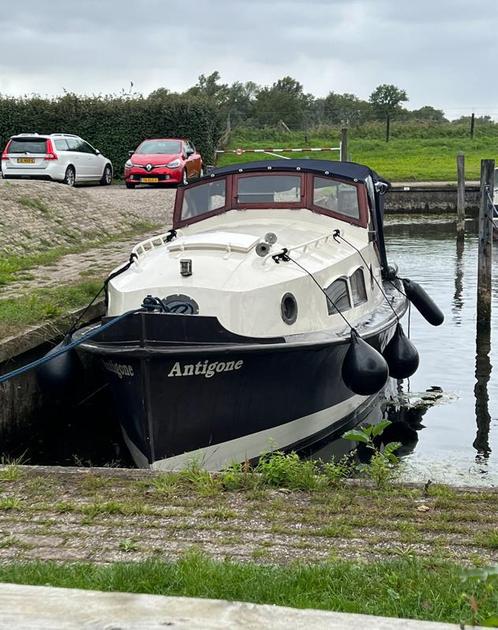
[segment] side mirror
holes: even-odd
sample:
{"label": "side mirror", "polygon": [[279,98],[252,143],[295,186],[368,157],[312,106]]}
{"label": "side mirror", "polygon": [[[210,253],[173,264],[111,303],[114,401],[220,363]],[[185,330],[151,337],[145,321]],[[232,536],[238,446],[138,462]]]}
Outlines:
{"label": "side mirror", "polygon": [[192,150],[187,150],[186,152],[186,156],[187,158],[191,156],[192,154],[193,156],[194,151]]}
{"label": "side mirror", "polygon": [[101,153],[99,150],[95,150],[95,153],[97,156],[102,154]]}
{"label": "side mirror", "polygon": [[130,156],[134,155],[135,151],[131,150],[129,151],[128,152],[129,157],[132,157]]}

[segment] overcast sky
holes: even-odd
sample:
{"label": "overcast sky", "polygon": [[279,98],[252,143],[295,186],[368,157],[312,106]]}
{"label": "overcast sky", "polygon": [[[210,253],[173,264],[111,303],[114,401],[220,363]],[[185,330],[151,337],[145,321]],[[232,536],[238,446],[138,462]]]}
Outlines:
{"label": "overcast sky", "polygon": [[251,80],[267,86],[284,75],[290,75],[303,83],[305,91],[324,97],[329,91],[354,93],[365,100],[380,83],[393,83],[407,91],[410,110],[428,104],[442,109],[452,118],[475,111],[478,115],[489,114],[498,119],[498,4],[492,0],[262,0],[17,0],[0,0],[0,93],[15,95],[30,94],[57,95],[66,90],[81,93],[112,93],[129,90],[130,81],[134,81],[134,89],[145,94],[161,86],[179,92],[195,83],[199,74],[219,70],[224,82]]}

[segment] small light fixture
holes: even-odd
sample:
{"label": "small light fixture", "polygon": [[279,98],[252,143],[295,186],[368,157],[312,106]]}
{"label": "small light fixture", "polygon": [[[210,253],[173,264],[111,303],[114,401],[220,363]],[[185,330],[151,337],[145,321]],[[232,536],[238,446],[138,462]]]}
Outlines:
{"label": "small light fixture", "polygon": [[192,275],[192,260],[190,259],[181,259],[180,262],[180,272],[182,276],[187,277]]}

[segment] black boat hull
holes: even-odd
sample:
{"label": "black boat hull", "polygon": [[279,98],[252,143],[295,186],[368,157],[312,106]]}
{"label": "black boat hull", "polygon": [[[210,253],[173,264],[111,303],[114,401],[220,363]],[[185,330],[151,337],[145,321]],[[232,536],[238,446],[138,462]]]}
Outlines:
{"label": "black boat hull", "polygon": [[[98,357],[113,391],[116,409],[126,442],[138,467],[179,469],[193,460],[213,471],[231,463],[254,459],[268,450],[298,448],[308,445],[359,420],[365,415],[376,396],[357,396],[347,388],[341,377],[341,366],[349,345],[348,336],[327,339],[302,336],[295,344],[283,339],[252,340],[235,336],[224,330],[214,318],[153,313],[137,315],[101,339],[83,345],[82,350]],[[365,339],[381,352],[393,334],[394,326],[390,325]]]}

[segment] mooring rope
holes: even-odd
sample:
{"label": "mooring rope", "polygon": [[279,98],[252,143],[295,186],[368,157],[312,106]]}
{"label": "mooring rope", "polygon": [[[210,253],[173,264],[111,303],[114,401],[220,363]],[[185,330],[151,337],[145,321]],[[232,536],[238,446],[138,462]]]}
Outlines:
{"label": "mooring rope", "polygon": [[31,370],[37,368],[69,351],[118,323],[130,315],[142,312],[142,308],[128,311],[99,326],[85,334],[79,339],[62,346],[60,349],[46,355],[24,366],[7,373],[0,376],[0,384],[4,382]]}

